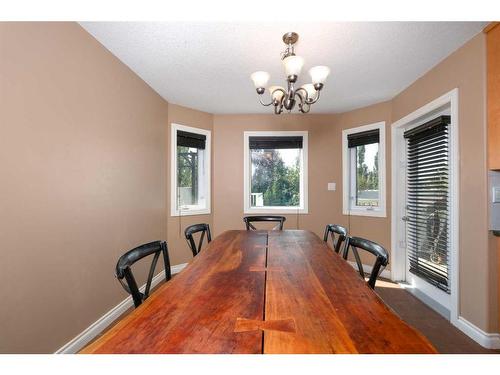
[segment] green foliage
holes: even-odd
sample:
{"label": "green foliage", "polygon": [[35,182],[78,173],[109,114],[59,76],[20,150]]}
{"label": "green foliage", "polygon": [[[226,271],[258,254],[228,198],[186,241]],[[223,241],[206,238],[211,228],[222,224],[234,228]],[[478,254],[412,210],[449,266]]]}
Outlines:
{"label": "green foliage", "polygon": [[374,158],[374,166],[373,170],[369,171],[368,167],[365,163],[365,145],[357,147],[357,191],[370,190],[378,190],[379,175],[378,162],[378,150]]}
{"label": "green foliage", "polygon": [[356,192],[357,190],[356,199],[356,205],[361,206],[378,206],[378,198],[372,195],[374,191],[378,191],[379,187],[378,151],[378,148],[374,157],[372,170],[368,170],[368,166],[365,162],[365,154],[366,150],[364,145],[356,147],[356,172],[357,176],[356,184],[357,182]]}
{"label": "green foliage", "polygon": [[278,150],[252,150],[251,155],[252,166],[254,170],[251,189],[252,193],[263,193],[264,206],[299,206],[300,202],[300,166],[298,155],[293,166],[286,166],[280,155]]}
{"label": "green foliage", "polygon": [[193,202],[197,202],[198,165],[198,150],[183,146],[178,146],[177,151],[177,159],[178,169],[177,173],[178,179],[178,187],[188,187],[192,188],[191,193]]}

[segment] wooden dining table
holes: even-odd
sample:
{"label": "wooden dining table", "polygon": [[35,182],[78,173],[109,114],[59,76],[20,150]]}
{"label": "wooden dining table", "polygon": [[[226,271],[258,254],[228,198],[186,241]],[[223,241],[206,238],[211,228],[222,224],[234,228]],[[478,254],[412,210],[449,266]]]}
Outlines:
{"label": "wooden dining table", "polygon": [[330,248],[313,232],[301,230],[266,231],[230,230],[221,234],[196,256],[184,270],[159,288],[142,304],[97,340],[85,348],[80,353],[348,353],[436,353],[435,349],[424,336],[406,323],[389,308],[350,265]]}

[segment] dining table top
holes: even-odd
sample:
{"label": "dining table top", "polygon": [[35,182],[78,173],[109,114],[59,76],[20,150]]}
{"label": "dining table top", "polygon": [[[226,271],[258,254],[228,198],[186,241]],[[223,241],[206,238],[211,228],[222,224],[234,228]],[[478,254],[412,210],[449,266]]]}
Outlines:
{"label": "dining table top", "polygon": [[302,230],[264,231],[229,230],[219,235],[191,261],[183,271],[154,291],[148,299],[80,353],[255,353],[436,353],[435,348],[423,335],[405,322],[381,300],[354,268],[311,231]]}

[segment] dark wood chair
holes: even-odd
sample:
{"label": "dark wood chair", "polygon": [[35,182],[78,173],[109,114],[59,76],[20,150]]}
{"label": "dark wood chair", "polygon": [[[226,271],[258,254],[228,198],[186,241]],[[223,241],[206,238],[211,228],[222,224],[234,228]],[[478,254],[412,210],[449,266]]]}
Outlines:
{"label": "dark wood chair", "polygon": [[382,246],[372,241],[358,237],[347,237],[344,255],[344,259],[347,259],[349,250],[352,249],[360,275],[365,278],[363,267],[359,254],[357,250],[361,249],[370,253],[376,257],[369,279],[367,283],[373,289],[375,286],[376,281],[379,275],[382,271],[389,263],[389,254]]}
{"label": "dark wood chair", "polygon": [[[343,242],[344,244],[344,248],[346,243],[345,241],[348,235],[348,232],[346,228],[342,226],[334,224],[328,224],[325,229],[324,238],[324,242],[328,242],[328,237],[330,234],[332,241],[332,245],[336,253],[339,253],[342,247]],[[343,250],[345,253],[345,247]]]}
{"label": "dark wood chair", "polygon": [[[116,267],[116,276],[125,290],[132,295],[135,307],[138,307],[144,300],[148,298],[154,273],[160,253],[163,255],[165,277],[165,281],[171,280],[171,271],[167,243],[164,241],[155,241],[137,247],[127,252],[119,258]],[[150,255],[154,255],[151,264],[144,293],[141,293],[135,279],[131,269],[131,266],[138,261]]]}
{"label": "dark wood chair", "polygon": [[243,218],[244,223],[245,221],[246,226],[246,230],[257,230],[257,228],[251,223],[256,222],[277,222],[278,224],[274,227],[271,229],[276,230],[283,230],[284,223],[286,220],[286,218],[282,216],[274,216],[270,215],[272,216],[248,216]]}
{"label": "dark wood chair", "polygon": [[[211,243],[211,234],[209,224],[197,224],[189,226],[185,229],[185,236],[189,246],[194,256],[196,256],[201,250],[205,234],[207,238],[207,243]],[[201,232],[200,239],[199,237],[198,245],[196,245],[193,235]]]}

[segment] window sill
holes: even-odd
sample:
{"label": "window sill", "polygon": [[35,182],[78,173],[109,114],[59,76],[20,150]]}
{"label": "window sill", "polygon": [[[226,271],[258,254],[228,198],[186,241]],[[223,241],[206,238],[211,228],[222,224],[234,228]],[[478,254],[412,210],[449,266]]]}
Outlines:
{"label": "window sill", "polygon": [[383,218],[387,217],[386,212],[385,210],[380,210],[382,209],[376,210],[372,210],[354,209],[349,210],[345,210],[343,211],[343,215],[357,216],[374,217],[383,217]]}
{"label": "window sill", "polygon": [[308,210],[304,208],[297,208],[275,207],[277,208],[269,207],[264,207],[260,208],[245,208],[244,213],[245,214],[267,214],[271,215],[282,214],[280,215],[287,214],[291,215],[296,214],[308,214]]}
{"label": "window sill", "polygon": [[171,217],[186,216],[204,215],[211,214],[211,210],[209,209],[201,209],[199,210],[195,210],[177,211],[172,211],[171,213]]}

